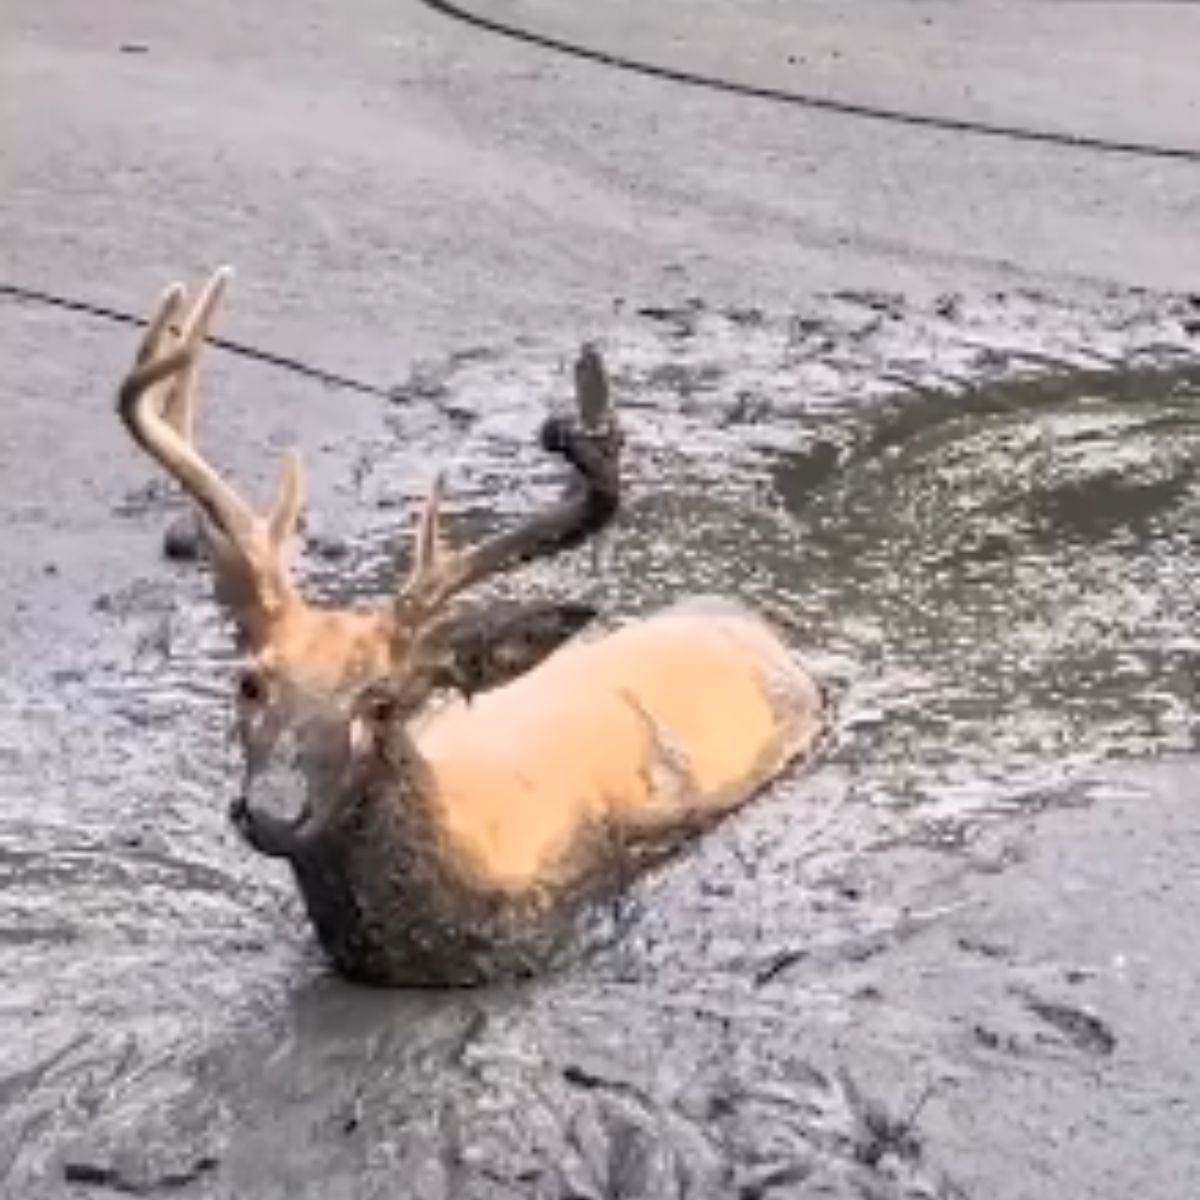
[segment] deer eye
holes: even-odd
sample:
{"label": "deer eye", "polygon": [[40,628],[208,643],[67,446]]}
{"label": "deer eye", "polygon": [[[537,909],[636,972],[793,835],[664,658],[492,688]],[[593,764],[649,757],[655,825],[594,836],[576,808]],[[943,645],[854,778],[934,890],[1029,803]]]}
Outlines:
{"label": "deer eye", "polygon": [[256,670],[248,669],[240,673],[237,684],[237,693],[240,700],[249,704],[259,704],[265,697],[265,685],[261,676]]}

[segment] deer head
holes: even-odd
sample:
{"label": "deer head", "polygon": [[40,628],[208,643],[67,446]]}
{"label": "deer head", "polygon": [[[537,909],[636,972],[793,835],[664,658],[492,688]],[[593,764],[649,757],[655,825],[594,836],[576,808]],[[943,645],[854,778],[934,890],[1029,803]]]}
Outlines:
{"label": "deer head", "polygon": [[275,497],[266,511],[256,511],[197,449],[195,442],[196,385],[201,350],[233,272],[224,266],[213,273],[189,304],[182,284],[171,285],[160,298],[116,399],[119,416],[137,445],[160,464],[195,503],[212,571],[215,597],[231,619],[244,662],[236,682],[235,726],[248,778],[279,758],[286,745],[302,746],[313,712],[327,714],[373,680],[398,677],[428,691],[446,685],[470,694],[528,670],[593,618],[595,610],[580,603],[540,601],[487,605],[473,610],[452,607],[452,601],[474,584],[536,558],[576,546],[610,522],[618,506],[617,433],[608,421],[607,380],[599,354],[585,346],[576,366],[579,422],[552,417],[542,426],[541,445],[568,461],[575,475],[561,500],[525,523],[457,552],[448,548],[441,528],[443,486],[437,478],[416,523],[409,572],[388,602],[373,607],[335,608],[306,601],[292,576],[291,563],[304,497],[303,465],[295,449],[285,456]]}

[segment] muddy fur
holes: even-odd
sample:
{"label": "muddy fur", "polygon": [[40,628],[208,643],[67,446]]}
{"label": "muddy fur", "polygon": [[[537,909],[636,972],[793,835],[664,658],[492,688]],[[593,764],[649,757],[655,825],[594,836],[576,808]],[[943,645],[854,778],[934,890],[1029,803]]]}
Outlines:
{"label": "muddy fur", "polygon": [[593,605],[575,601],[535,600],[531,601],[500,601],[459,612],[446,622],[441,633],[446,648],[437,681],[467,696],[499,686],[535,667],[550,653],[593,622],[600,613]]}
{"label": "muddy fur", "polygon": [[653,836],[627,837],[602,823],[581,829],[554,876],[519,892],[501,890],[474,877],[441,835],[426,768],[406,729],[414,704],[409,695],[385,684],[372,686],[358,701],[359,710],[371,710],[377,743],[342,783],[327,810],[291,827],[236,805],[232,816],[249,842],[262,852],[287,858],[321,946],[338,972],[356,982],[384,986],[471,986],[530,975],[545,969],[565,949],[584,905],[619,893],[635,875],[665,860],[720,818],[700,813]]}

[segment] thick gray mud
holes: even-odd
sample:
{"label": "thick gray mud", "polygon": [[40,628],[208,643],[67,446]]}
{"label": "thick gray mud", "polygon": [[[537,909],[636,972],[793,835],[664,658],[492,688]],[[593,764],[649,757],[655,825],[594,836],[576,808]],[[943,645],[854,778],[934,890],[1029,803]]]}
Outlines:
{"label": "thick gray mud", "polygon": [[[4,522],[5,659],[0,678],[0,1174],[11,1197],[174,1195],[190,1197],[872,1197],[1193,1196],[1198,1178],[1190,1138],[1200,1078],[1186,913],[1199,829],[1185,802],[1195,738],[1200,412],[1195,305],[1126,295],[1086,312],[1031,295],[948,298],[924,312],[890,296],[830,296],[789,317],[704,307],[616,312],[604,342],[628,430],[628,510],[600,547],[504,584],[583,596],[622,616],[698,590],[739,592],[771,611],[835,684],[842,716],[832,750],[645,881],[581,937],[578,961],[525,986],[453,993],[368,991],[333,979],[315,949],[285,871],[250,855],[224,823],[232,772],[225,732],[231,655],[200,569],[157,559],[158,542],[180,504],[132,454],[119,461],[122,493],[81,526],[47,491],[13,499]],[[544,501],[558,481],[533,441],[545,405],[564,402],[572,347],[525,344],[472,350],[414,371],[385,413],[329,422],[346,398],[317,392],[293,424],[318,450],[304,578],[323,595],[376,594],[390,586],[410,509],[436,466],[448,466],[454,526],[465,538]],[[213,454],[241,468],[278,440],[235,428]],[[43,317],[13,305],[3,313],[21,338],[41,336]],[[232,381],[270,391],[271,373],[245,367]],[[39,530],[60,558],[27,553]],[[23,645],[26,628],[52,629],[54,640]]]}

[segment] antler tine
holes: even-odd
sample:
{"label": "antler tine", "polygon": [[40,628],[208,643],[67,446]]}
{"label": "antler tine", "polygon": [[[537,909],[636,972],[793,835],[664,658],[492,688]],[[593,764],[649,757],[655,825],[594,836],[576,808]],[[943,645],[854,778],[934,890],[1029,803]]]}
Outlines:
{"label": "antler tine", "polygon": [[216,528],[234,544],[247,549],[254,533],[255,517],[248,506],[153,403],[156,384],[173,377],[172,399],[190,394],[200,349],[230,273],[225,267],[212,276],[186,318],[184,336],[172,350],[161,354],[161,346],[169,323],[183,301],[183,289],[176,284],[165,293],[140,346],[135,367],[124,379],[118,392],[116,409],[135,442],[170,473],[196,502]]}
{"label": "antler tine", "polygon": [[224,264],[213,272],[190,307],[180,326],[177,343],[182,346],[194,346],[196,351],[177,374],[164,400],[162,408],[163,416],[188,443],[194,443],[195,395],[199,358],[199,349],[206,336],[214,314],[233,276],[233,267]]}
{"label": "antler tine", "polygon": [[164,289],[157,306],[146,327],[135,356],[135,365],[140,366],[148,362],[156,356],[170,323],[176,315],[185,298],[185,289],[181,283],[175,282]]}
{"label": "antler tine", "polygon": [[455,594],[485,578],[580,545],[609,522],[617,508],[619,487],[616,456],[619,439],[602,359],[594,346],[584,345],[575,366],[576,401],[579,423],[551,417],[542,428],[542,447],[566,458],[579,474],[556,504],[521,524],[451,555],[430,550],[435,543],[441,499],[441,477],[431,491],[418,530],[414,567],[397,601],[398,608],[427,620]]}
{"label": "antler tine", "polygon": [[[179,331],[179,344],[194,347],[195,351],[177,374],[162,406],[163,417],[187,443],[194,445],[196,390],[200,348],[207,335],[213,317],[234,275],[233,267],[224,264],[213,272],[186,314]],[[276,550],[281,550],[295,529],[304,498],[302,463],[298,451],[290,449],[285,457],[275,499],[266,517],[269,538]]]}
{"label": "antler tine", "polygon": [[282,551],[295,529],[304,501],[304,481],[301,457],[298,451],[293,448],[288,450],[285,455],[276,497],[267,517],[268,530],[271,542],[277,551]]}
{"label": "antler tine", "polygon": [[398,591],[395,602],[396,610],[405,612],[408,616],[416,616],[428,608],[429,600],[436,586],[436,574],[444,559],[444,545],[441,528],[441,515],[445,492],[444,473],[438,472],[431,483],[414,527],[412,552],[408,575]]}
{"label": "antler tine", "polygon": [[442,553],[441,512],[445,491],[444,473],[439,472],[432,482],[415,530],[413,560],[408,586],[416,586],[435,569]]}

